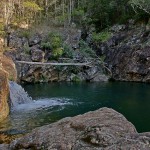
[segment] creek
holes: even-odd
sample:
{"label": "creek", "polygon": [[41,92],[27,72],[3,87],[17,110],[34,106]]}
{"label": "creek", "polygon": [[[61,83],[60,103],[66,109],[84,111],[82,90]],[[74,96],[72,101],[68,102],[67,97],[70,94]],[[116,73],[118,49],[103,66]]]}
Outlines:
{"label": "creek", "polygon": [[137,83],[115,82],[102,83],[56,83],[27,85],[23,85],[24,88],[33,99],[26,103],[20,104],[15,107],[11,111],[10,115],[4,122],[0,124],[0,132],[6,132],[9,134],[15,134],[24,133],[28,132],[37,127],[49,124],[58,120],[65,117],[69,117],[84,113],[86,112],[95,110],[102,107],[107,107],[112,108],[121,113],[131,122],[134,124],[138,132],[143,132],[150,131],[150,84]]}

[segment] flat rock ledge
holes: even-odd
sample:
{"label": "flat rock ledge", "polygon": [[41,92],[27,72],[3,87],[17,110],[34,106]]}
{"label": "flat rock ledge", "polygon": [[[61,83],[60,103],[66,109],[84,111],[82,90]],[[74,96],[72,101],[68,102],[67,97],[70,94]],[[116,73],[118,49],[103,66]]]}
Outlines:
{"label": "flat rock ledge", "polygon": [[35,129],[30,133],[21,138],[14,141],[8,145],[0,145],[0,150],[150,150],[150,133],[137,133],[136,129],[123,115],[117,112],[112,109],[106,108],[101,108],[101,109],[81,115],[75,116],[77,117],[67,118],[63,119],[55,123]]}

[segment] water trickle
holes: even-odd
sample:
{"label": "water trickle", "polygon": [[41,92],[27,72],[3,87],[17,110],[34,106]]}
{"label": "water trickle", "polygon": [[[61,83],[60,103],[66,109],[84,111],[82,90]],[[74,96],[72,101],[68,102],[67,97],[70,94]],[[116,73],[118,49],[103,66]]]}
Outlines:
{"label": "water trickle", "polygon": [[32,102],[32,99],[28,94],[22,87],[23,86],[21,86],[16,83],[12,81],[9,82],[10,94],[11,106],[12,108],[18,106],[20,104],[24,104]]}

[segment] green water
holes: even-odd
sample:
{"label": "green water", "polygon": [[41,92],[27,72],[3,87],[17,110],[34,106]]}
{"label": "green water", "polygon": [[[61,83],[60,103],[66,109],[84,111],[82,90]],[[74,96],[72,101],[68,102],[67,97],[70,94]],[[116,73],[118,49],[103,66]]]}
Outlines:
{"label": "green water", "polygon": [[[0,126],[0,130],[4,130],[9,129],[15,131],[16,128],[26,132],[31,130],[36,127],[48,124],[56,121],[62,118],[67,117],[74,116],[80,114],[82,114],[86,112],[95,110],[102,107],[107,107],[112,108],[123,114],[126,118],[134,124],[138,132],[143,132],[150,131],[150,84],[135,83],[113,82],[108,83],[54,83],[44,84],[28,85],[24,85],[24,88],[35,101],[35,105],[31,104],[32,105],[26,105],[11,113],[9,118]],[[53,105],[49,105],[49,101]],[[37,107],[34,106],[37,105]]]}

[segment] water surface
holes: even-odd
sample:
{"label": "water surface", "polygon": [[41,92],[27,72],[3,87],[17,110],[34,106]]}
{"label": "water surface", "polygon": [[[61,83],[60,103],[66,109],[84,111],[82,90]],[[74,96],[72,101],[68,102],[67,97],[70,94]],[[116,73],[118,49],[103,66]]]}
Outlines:
{"label": "water surface", "polygon": [[52,83],[46,84],[24,85],[25,89],[34,100],[32,103],[27,104],[23,104],[19,106],[11,112],[10,116],[5,121],[3,124],[0,124],[0,131],[8,131],[14,134],[17,132],[27,132],[37,127],[51,123],[65,117],[76,116],[74,115],[82,114],[86,112],[95,110],[102,107],[107,107],[112,108],[123,114],[126,118],[134,124],[139,132],[143,132],[150,131],[150,84],[135,83],[115,82],[108,83]]}

